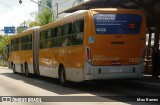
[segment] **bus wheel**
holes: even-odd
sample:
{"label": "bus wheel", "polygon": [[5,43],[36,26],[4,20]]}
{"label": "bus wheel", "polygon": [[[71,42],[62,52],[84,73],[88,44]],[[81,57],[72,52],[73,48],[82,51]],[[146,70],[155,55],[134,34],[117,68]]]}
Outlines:
{"label": "bus wheel", "polygon": [[59,77],[60,85],[63,86],[67,86],[67,82],[66,77],[65,70],[63,66],[61,66],[60,69]]}
{"label": "bus wheel", "polygon": [[16,74],[17,74],[15,66],[15,64],[13,64],[12,67],[13,73]]}
{"label": "bus wheel", "polygon": [[29,74],[28,66],[29,65],[25,64],[25,73],[26,77],[27,77],[31,76]]}

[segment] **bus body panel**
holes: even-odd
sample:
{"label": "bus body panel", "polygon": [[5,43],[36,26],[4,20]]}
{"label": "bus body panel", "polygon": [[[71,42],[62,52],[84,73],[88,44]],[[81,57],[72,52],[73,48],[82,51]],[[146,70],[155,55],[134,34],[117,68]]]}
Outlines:
{"label": "bus body panel", "polygon": [[66,74],[67,80],[78,82],[79,81],[83,81],[84,79],[84,70],[83,70],[85,59],[85,47],[80,45],[81,46],[74,46],[70,47],[68,54],[68,57],[65,59],[69,59],[66,61],[68,62],[68,66],[66,68]]}

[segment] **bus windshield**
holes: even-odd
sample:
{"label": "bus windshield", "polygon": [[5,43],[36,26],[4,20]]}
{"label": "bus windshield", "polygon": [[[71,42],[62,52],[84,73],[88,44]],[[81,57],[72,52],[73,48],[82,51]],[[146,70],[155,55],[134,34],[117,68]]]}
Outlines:
{"label": "bus windshield", "polygon": [[134,14],[95,14],[94,17],[94,22],[95,26],[96,34],[139,34],[140,32],[142,21],[142,16]]}

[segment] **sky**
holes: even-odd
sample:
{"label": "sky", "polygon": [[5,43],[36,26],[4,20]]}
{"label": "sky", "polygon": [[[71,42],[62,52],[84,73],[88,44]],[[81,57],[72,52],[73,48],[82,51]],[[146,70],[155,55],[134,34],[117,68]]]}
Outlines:
{"label": "sky", "polygon": [[[30,20],[31,21],[35,20],[34,14],[33,16],[32,14],[38,11],[38,5],[35,3],[29,0],[22,0],[22,4],[19,4],[19,0],[0,0],[0,30],[5,29],[4,28],[4,26],[15,26],[15,27],[20,25],[22,22]],[[4,34],[2,33],[4,32],[0,31],[0,34]],[[33,1],[37,1],[39,0],[35,0]]]}

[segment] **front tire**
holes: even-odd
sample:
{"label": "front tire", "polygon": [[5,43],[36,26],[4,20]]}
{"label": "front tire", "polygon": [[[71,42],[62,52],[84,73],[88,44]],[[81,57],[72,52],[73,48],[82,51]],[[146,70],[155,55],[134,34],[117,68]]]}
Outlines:
{"label": "front tire", "polygon": [[60,85],[66,87],[64,86],[68,86],[67,85],[66,75],[64,67],[60,67],[60,71],[59,76]]}
{"label": "front tire", "polygon": [[30,76],[28,66],[29,65],[25,64],[25,76],[28,77]]}
{"label": "front tire", "polygon": [[15,66],[15,64],[13,64],[12,67],[13,73],[16,74],[17,74]]}

